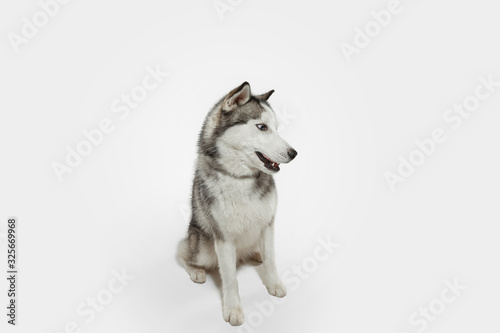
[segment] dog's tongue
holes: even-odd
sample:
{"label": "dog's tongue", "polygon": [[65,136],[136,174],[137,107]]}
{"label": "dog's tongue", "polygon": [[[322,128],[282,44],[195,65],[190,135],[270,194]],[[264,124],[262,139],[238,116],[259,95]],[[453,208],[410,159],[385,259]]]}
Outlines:
{"label": "dog's tongue", "polygon": [[264,164],[267,168],[275,171],[279,171],[280,170],[279,166],[280,164],[274,161],[262,153],[258,152],[256,152],[259,158]]}
{"label": "dog's tongue", "polygon": [[272,166],[276,166],[280,164],[275,162],[267,156],[263,154],[262,154],[269,162]]}

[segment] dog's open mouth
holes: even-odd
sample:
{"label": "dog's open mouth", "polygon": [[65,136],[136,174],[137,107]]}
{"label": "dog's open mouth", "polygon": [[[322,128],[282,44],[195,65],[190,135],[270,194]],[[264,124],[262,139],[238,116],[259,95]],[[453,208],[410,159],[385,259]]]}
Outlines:
{"label": "dog's open mouth", "polygon": [[279,163],[273,161],[269,158],[263,154],[257,151],[255,152],[259,159],[263,162],[265,167],[268,169],[276,172],[280,170]]}

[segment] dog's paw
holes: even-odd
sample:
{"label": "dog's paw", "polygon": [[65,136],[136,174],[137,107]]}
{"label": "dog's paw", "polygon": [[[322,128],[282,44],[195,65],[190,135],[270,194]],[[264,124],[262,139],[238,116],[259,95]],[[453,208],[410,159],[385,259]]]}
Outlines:
{"label": "dog's paw", "polygon": [[200,283],[201,284],[206,282],[206,272],[204,269],[196,268],[198,269],[193,269],[190,273],[191,280],[196,283]]}
{"label": "dog's paw", "polygon": [[282,297],[286,296],[287,292],[285,285],[280,281],[273,283],[266,286],[269,293],[270,294],[277,297]]}
{"label": "dog's paw", "polygon": [[243,324],[244,320],[244,315],[241,306],[236,306],[238,307],[232,307],[224,308],[223,311],[223,317],[225,321],[230,323],[233,326],[238,326]]}

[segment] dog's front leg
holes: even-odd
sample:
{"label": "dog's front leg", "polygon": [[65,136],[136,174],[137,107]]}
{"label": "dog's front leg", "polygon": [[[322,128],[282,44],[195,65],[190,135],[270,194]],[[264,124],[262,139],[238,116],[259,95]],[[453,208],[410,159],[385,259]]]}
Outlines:
{"label": "dog's front leg", "polygon": [[233,243],[229,241],[221,241],[215,240],[215,249],[217,254],[220,274],[222,280],[223,302],[223,316],[224,320],[234,326],[241,325],[244,320],[244,315],[240,303],[240,299],[238,291],[238,282],[236,278],[236,249]]}
{"label": "dog's front leg", "polygon": [[267,288],[268,292],[272,295],[279,297],[284,297],[287,293],[285,285],[281,281],[277,272],[275,260],[274,245],[274,223],[272,223],[264,229],[263,234],[263,265],[265,276],[265,280],[264,282]]}

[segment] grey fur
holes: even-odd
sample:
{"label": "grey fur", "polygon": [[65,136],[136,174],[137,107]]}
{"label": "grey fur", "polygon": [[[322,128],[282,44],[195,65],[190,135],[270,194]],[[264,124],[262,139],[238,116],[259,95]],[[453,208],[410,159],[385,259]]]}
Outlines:
{"label": "grey fur", "polygon": [[[222,109],[222,103],[224,98],[217,103],[209,113],[203,125],[198,142],[198,152],[202,154],[213,158],[217,158],[219,153],[216,146],[216,142],[219,137],[223,135],[225,131],[234,126],[245,124],[251,119],[258,119],[265,110],[259,103],[265,103],[269,105],[267,102],[258,100],[256,97],[252,96],[249,102],[233,111],[228,112]],[[208,120],[214,116],[218,116],[216,128],[210,128],[207,124]]]}
{"label": "grey fur", "polygon": [[254,178],[254,186],[255,190],[259,193],[261,198],[265,197],[268,194],[272,191],[275,190],[275,185],[274,180],[272,176],[264,173],[263,172],[259,172],[259,174],[255,177]]}
{"label": "grey fur", "polygon": [[[264,97],[251,96],[250,101],[233,111],[223,111],[222,104],[226,96],[219,100],[208,114],[205,120],[200,133],[198,143],[198,165],[193,182],[191,204],[192,212],[186,240],[188,244],[189,253],[186,259],[193,265],[197,265],[197,256],[200,250],[200,243],[202,238],[210,244],[214,239],[225,240],[216,221],[210,212],[210,207],[216,199],[203,179],[210,178],[218,179],[218,173],[234,178],[235,180],[253,178],[255,191],[262,197],[268,194],[275,189],[275,184],[272,176],[259,171],[249,176],[234,175],[218,162],[219,153],[216,144],[218,138],[223,135],[226,130],[234,126],[245,124],[251,119],[258,119],[265,110],[260,103],[269,104],[263,98],[271,96],[271,91]],[[207,124],[211,118],[218,118],[216,127],[212,128]]]}

